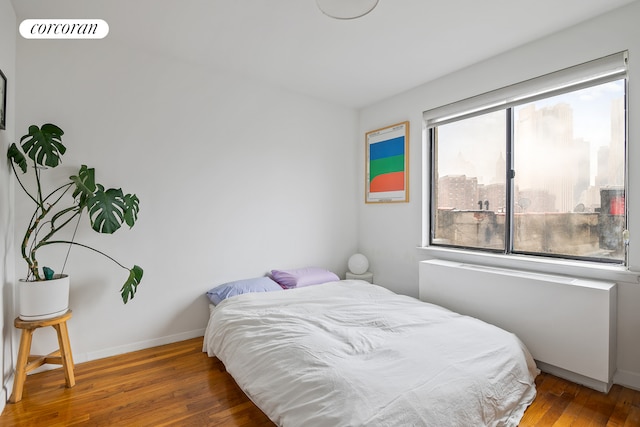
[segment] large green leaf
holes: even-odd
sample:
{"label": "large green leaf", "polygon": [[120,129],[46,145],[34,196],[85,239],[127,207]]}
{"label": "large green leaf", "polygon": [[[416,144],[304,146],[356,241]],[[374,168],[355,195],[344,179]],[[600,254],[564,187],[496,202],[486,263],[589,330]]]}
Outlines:
{"label": "large green leaf", "polygon": [[66,149],[62,142],[62,136],[64,133],[58,126],[51,124],[45,124],[40,128],[33,124],[29,128],[28,134],[23,136],[20,141],[24,153],[38,164],[42,166],[55,167],[60,163],[62,155],[65,153]]}
{"label": "large green leaf", "polygon": [[143,269],[135,264],[134,266],[130,271],[129,277],[121,289],[121,294],[123,302],[126,304],[130,298],[133,299],[135,294],[137,290],[137,287],[140,283],[142,279],[143,273]]}
{"label": "large green leaf", "polygon": [[139,200],[135,194],[131,195],[132,194],[127,194],[124,198],[125,204],[125,208],[124,217],[125,221],[130,228],[133,227],[137,219],[139,210]]}
{"label": "large green leaf", "polygon": [[100,233],[111,234],[120,228],[124,220],[124,213],[127,209],[123,194],[121,189],[109,189],[105,191],[101,184],[96,184],[96,192],[87,201],[87,207],[89,214],[92,228]]}
{"label": "large green leaf", "polygon": [[9,159],[19,166],[23,173],[26,173],[27,169],[27,163],[26,158],[23,154],[19,149],[15,143],[12,143],[8,150],[7,155],[8,159]]}
{"label": "large green leaf", "polygon": [[88,168],[86,165],[82,165],[77,175],[69,176],[70,180],[74,182],[76,186],[73,193],[74,199],[80,196],[78,200],[79,207],[82,208],[86,205],[88,199],[93,196],[96,189],[95,176],[95,168]]}

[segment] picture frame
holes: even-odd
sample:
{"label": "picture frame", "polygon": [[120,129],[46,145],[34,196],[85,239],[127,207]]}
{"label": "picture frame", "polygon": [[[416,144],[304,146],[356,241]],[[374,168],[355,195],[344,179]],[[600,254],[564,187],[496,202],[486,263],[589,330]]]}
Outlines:
{"label": "picture frame", "polygon": [[409,202],[409,121],[405,121],[367,132],[365,136],[365,203],[394,203]]}
{"label": "picture frame", "polygon": [[7,79],[1,69],[0,72],[0,130],[6,129],[6,116],[7,94]]}

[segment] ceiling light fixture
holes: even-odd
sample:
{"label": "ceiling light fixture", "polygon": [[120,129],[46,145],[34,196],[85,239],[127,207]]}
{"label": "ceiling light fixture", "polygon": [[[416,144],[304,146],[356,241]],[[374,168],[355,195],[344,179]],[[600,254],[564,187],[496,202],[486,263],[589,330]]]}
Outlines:
{"label": "ceiling light fixture", "polygon": [[377,5],[379,0],[315,0],[320,10],[326,15],[332,18],[343,20],[353,19],[361,17],[372,11]]}

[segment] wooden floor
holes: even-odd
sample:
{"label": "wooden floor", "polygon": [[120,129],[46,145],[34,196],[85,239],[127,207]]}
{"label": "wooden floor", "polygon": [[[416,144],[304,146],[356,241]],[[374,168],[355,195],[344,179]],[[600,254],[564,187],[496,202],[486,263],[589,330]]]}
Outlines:
{"label": "wooden floor", "polygon": [[[70,389],[64,388],[64,376],[61,368],[32,375],[27,378],[22,401],[15,404],[8,403],[0,417],[0,426],[205,426],[275,426],[240,390],[219,361],[201,352],[202,337],[177,343],[76,365],[75,369],[76,385]],[[640,392],[615,385],[607,395],[542,373],[536,380],[538,396],[525,414],[520,426],[640,426]]]}

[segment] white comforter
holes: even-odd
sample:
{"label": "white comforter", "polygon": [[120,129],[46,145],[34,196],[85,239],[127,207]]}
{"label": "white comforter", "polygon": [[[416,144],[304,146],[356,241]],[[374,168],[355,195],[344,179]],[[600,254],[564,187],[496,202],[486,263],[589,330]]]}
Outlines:
{"label": "white comforter", "polygon": [[360,281],[347,280],[279,292],[241,295],[225,300],[212,311],[205,337],[205,348],[210,356],[217,356],[249,398],[277,424],[284,427],[341,426],[431,426],[439,427],[516,426],[535,395],[534,379],[538,372],[531,356],[516,336],[484,322]]}

